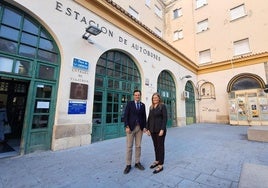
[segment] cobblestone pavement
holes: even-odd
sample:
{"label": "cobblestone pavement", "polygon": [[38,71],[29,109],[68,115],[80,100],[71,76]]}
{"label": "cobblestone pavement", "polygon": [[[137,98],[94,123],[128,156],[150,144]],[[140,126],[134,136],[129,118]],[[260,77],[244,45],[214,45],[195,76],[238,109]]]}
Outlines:
{"label": "cobblestone pavement", "polygon": [[125,167],[125,137],[103,141],[80,147],[58,151],[35,152],[31,154],[20,156],[0,159],[0,188],[27,188],[31,187],[50,188],[92,188],[114,188],[119,187],[134,188],[138,187],[143,188],[155,187],[157,188],[168,187],[191,188],[236,188],[238,185],[240,174],[243,163],[251,163],[255,164],[268,165],[268,143],[256,142],[247,140],[247,126],[234,126],[219,124],[195,124],[182,127],[169,128],[167,133],[165,146],[166,148],[164,170],[158,174],[153,174],[149,166],[154,160],[154,155],[152,142],[151,138],[144,134],[142,142],[142,158],[141,162],[145,167],[144,172],[132,167],[129,174],[122,174]]}

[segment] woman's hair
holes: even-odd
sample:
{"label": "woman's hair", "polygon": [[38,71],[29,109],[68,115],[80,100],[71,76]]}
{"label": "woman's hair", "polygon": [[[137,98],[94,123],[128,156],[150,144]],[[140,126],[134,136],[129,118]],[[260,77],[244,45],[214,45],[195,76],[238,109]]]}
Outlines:
{"label": "woman's hair", "polygon": [[156,96],[159,98],[159,105],[163,104],[160,94],[157,92],[152,95],[152,100],[151,98],[152,102],[152,105],[151,103],[150,109],[154,108],[153,107],[153,97]]}

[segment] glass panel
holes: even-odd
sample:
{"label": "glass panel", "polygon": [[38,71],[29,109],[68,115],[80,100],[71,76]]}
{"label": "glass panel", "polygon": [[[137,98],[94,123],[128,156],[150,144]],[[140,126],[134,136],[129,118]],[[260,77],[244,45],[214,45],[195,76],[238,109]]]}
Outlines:
{"label": "glass panel", "polygon": [[48,120],[49,116],[47,115],[34,115],[33,120],[32,127],[33,129],[40,128],[44,128],[48,127]]}
{"label": "glass panel", "polygon": [[112,121],[112,115],[111,114],[107,114],[106,117],[106,123],[111,123]]}
{"label": "glass panel", "polygon": [[12,54],[16,53],[17,45],[17,43],[7,40],[3,39],[0,39],[0,50],[3,51],[11,53],[14,53]]}
{"label": "glass panel", "polygon": [[112,112],[112,104],[107,104],[107,110],[106,108],[107,112]]}
{"label": "glass panel", "polygon": [[26,93],[27,91],[27,86],[24,84],[16,83],[14,86],[14,91],[17,93]]}
{"label": "glass panel", "polygon": [[40,38],[40,41],[39,48],[49,51],[54,51],[53,48],[54,47],[52,42],[51,41],[46,39]]}
{"label": "glass panel", "polygon": [[108,80],[108,88],[113,88],[113,80]]}
{"label": "glass panel", "polygon": [[107,102],[113,102],[113,94],[109,93],[107,95]]}
{"label": "glass panel", "polygon": [[42,65],[40,65],[39,69],[39,73],[38,77],[44,79],[48,79],[53,80],[54,78],[55,68],[50,66]]}
{"label": "glass panel", "polygon": [[97,112],[102,112],[102,103],[94,103],[94,108],[93,106],[94,112],[99,113]]}
{"label": "glass panel", "polygon": [[51,98],[52,90],[52,86],[39,84],[38,86],[37,84],[37,88],[36,97],[39,98]]}
{"label": "glass panel", "polygon": [[0,29],[0,36],[14,41],[15,39],[17,42],[19,34],[19,30],[13,28],[7,27],[3,25],[2,25]]}
{"label": "glass panel", "polygon": [[0,57],[0,71],[8,72],[12,72],[13,63],[13,59],[6,58],[4,57]]}
{"label": "glass panel", "polygon": [[37,113],[49,113],[50,101],[38,100],[37,100],[35,104],[35,108],[34,112]]}
{"label": "glass panel", "polygon": [[30,62],[17,60],[15,64],[15,68],[14,72],[18,74],[25,75],[29,75],[30,71],[30,64],[31,66]]}
{"label": "glass panel", "polygon": [[8,91],[8,89],[9,83],[7,82],[0,82],[0,91]]}
{"label": "glass panel", "polygon": [[101,114],[93,114],[93,123],[96,124],[101,124]]}
{"label": "glass panel", "polygon": [[32,47],[24,45],[20,45],[19,50],[19,54],[27,57],[34,58],[35,58],[36,49]]}
{"label": "glass panel", "polygon": [[94,101],[98,101],[102,102],[102,92],[95,92],[94,97]]}
{"label": "glass panel", "polygon": [[50,52],[42,50],[38,50],[38,57],[37,57],[38,59],[52,62],[56,63],[58,61],[57,58],[58,57],[57,54]]}
{"label": "glass panel", "polygon": [[38,45],[37,44],[37,40],[39,39],[35,36],[27,33],[22,33],[21,40],[22,43],[28,44],[34,46]]}
{"label": "glass panel", "polygon": [[26,18],[24,20],[23,30],[33,34],[37,34],[36,35],[38,34],[38,30],[39,30],[37,26],[36,24],[35,26],[35,22],[34,24],[30,19]]}
{"label": "glass panel", "polygon": [[41,28],[41,35],[39,35],[43,38],[50,39],[50,38],[47,32],[42,29],[44,28]]}
{"label": "glass panel", "polygon": [[95,80],[95,87],[103,87],[103,78],[100,78],[96,77]]}
{"label": "glass panel", "polygon": [[239,90],[250,89],[261,88],[260,84],[254,79],[252,78],[240,78],[240,79],[236,81],[233,85],[231,90],[234,91]]}
{"label": "glass panel", "polygon": [[96,74],[105,75],[106,75],[105,71],[106,71],[105,67],[97,66],[96,73]]}
{"label": "glass panel", "polygon": [[20,24],[21,22],[22,16],[17,13],[16,11],[10,8],[5,8],[4,11],[3,16],[3,20],[2,22],[7,25],[17,28],[20,28]]}

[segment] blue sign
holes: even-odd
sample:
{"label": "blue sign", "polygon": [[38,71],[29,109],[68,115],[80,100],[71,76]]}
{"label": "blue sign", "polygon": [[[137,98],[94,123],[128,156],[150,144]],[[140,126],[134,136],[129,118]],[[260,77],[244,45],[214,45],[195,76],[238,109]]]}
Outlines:
{"label": "blue sign", "polygon": [[75,58],[73,58],[73,67],[76,68],[86,70],[90,69],[89,68],[89,62],[87,62],[87,61]]}
{"label": "blue sign", "polygon": [[69,101],[68,110],[68,114],[86,114],[86,101]]}

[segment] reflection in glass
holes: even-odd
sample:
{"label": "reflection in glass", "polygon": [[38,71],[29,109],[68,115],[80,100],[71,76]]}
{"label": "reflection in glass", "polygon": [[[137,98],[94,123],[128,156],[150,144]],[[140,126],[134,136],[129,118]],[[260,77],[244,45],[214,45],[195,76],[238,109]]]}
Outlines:
{"label": "reflection in glass", "polygon": [[24,20],[23,27],[23,31],[27,31],[28,32],[36,35],[38,34],[38,30],[39,30],[37,26],[36,24],[35,26],[35,22],[34,24],[30,19],[26,18]]}
{"label": "reflection in glass", "polygon": [[57,54],[43,50],[39,49],[38,51],[37,58],[41,60],[49,61],[55,63],[57,62],[57,56],[58,58]]}
{"label": "reflection in glass", "polygon": [[30,62],[25,61],[21,61],[17,60],[15,64],[15,68],[14,72],[21,75],[29,75],[30,67]]}
{"label": "reflection in glass", "polygon": [[31,34],[25,33],[23,32],[21,36],[21,42],[27,44],[34,46],[38,45],[37,44],[38,39],[37,36]]}
{"label": "reflection in glass", "polygon": [[4,57],[0,57],[0,71],[8,72],[12,72],[13,63],[13,59],[6,58]]}
{"label": "reflection in glass", "polygon": [[17,28],[19,28],[21,23],[22,17],[18,12],[13,9],[12,9],[8,7],[7,6],[4,10],[3,17],[3,21],[1,21],[7,25]]}
{"label": "reflection in glass", "polygon": [[[3,39],[0,39],[0,50],[3,51],[11,53],[14,53],[12,54],[16,53],[17,44],[14,42]],[[1,29],[0,32],[1,34]]]}
{"label": "reflection in glass", "polygon": [[19,50],[19,55],[21,55],[32,58],[35,58],[36,49],[33,47],[28,46],[24,45],[20,45]]}
{"label": "reflection in glass", "polygon": [[51,96],[52,90],[52,86],[46,85],[41,85],[41,84],[37,86],[37,90],[36,95],[37,98],[50,98]]}
{"label": "reflection in glass", "polygon": [[5,38],[8,39],[14,40],[18,40],[19,30],[13,28],[7,27],[2,25],[1,28],[0,32],[0,36]]}
{"label": "reflection in glass", "polygon": [[53,48],[53,43],[49,40],[41,38],[40,37],[40,41],[39,48],[49,51],[54,51]]}
{"label": "reflection in glass", "polygon": [[35,129],[40,128],[44,128],[48,127],[48,120],[49,116],[47,115],[34,115],[32,124],[32,128]]}
{"label": "reflection in glass", "polygon": [[252,78],[246,77],[242,78],[241,78],[236,81],[232,86],[231,90],[234,91],[246,89],[250,89],[261,88],[261,87],[258,81]]}
{"label": "reflection in glass", "polygon": [[40,65],[39,70],[39,78],[52,80],[54,79],[54,75],[55,69],[56,68],[48,66],[44,65]]}

